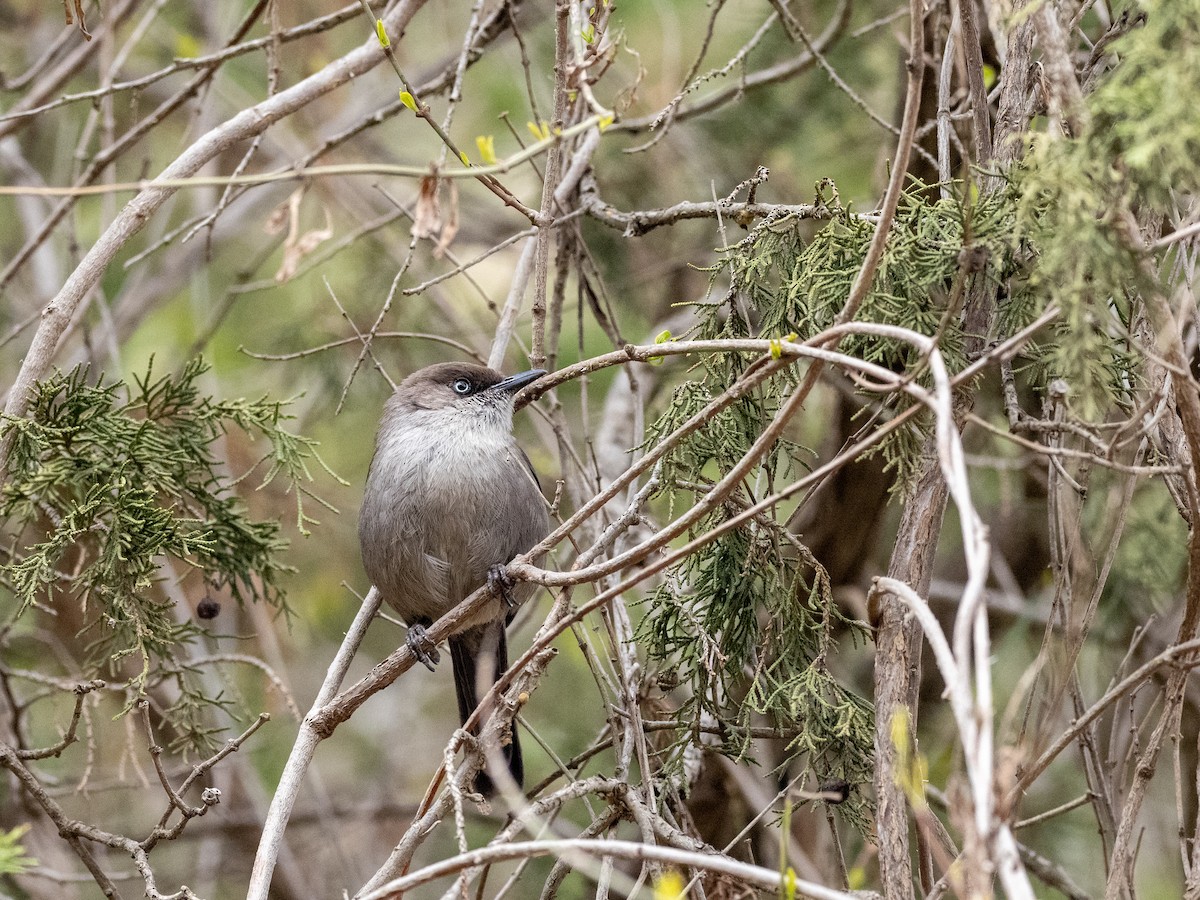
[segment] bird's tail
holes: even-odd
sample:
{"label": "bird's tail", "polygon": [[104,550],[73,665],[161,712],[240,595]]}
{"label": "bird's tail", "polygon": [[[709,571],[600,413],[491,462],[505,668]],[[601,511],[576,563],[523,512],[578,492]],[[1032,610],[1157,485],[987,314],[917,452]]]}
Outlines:
{"label": "bird's tail", "polygon": [[[508,667],[505,627],[503,620],[496,621],[470,629],[449,639],[460,719],[464,724],[477,707],[479,692],[488,690]],[[512,730],[512,742],[501,748],[510,773],[517,786],[523,786],[523,761],[515,721]],[[479,771],[475,781],[475,789],[486,797],[495,794],[495,785],[486,771]]]}

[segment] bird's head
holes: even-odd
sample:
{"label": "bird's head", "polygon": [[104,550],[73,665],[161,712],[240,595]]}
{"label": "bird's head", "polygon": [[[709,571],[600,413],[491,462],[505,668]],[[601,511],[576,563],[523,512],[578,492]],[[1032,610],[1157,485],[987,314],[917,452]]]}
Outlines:
{"label": "bird's head", "polygon": [[500,418],[510,421],[514,398],[520,389],[546,374],[545,370],[536,369],[505,377],[494,369],[473,364],[452,362],[435,364],[421,369],[406,378],[397,388],[389,405],[398,413],[417,413],[421,411],[436,411],[493,419],[498,413]]}

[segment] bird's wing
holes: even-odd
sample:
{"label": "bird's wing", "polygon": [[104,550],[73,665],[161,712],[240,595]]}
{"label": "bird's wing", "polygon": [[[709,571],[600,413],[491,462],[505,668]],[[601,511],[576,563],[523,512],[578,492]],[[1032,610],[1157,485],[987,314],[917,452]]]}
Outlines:
{"label": "bird's wing", "polygon": [[538,475],[525,451],[519,445],[517,449],[525,468],[531,477],[533,482],[537,487],[539,491],[543,491]]}

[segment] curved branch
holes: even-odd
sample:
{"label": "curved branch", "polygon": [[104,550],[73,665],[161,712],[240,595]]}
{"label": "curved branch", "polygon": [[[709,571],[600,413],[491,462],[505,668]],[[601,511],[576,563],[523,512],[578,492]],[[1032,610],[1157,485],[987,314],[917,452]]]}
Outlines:
{"label": "curved branch", "polygon": [[[610,856],[637,862],[657,862],[721,873],[768,890],[783,890],[784,880],[779,871],[737,861],[721,855],[612,839],[561,839],[514,843],[481,848],[443,860],[404,877],[396,879],[363,896],[358,900],[377,900],[401,894],[419,885],[471,868],[511,859],[524,859],[547,855],[584,854],[591,856]],[[796,893],[819,900],[853,900],[854,895],[811,882],[788,878],[787,882]]]}
{"label": "curved branch", "polygon": [[[98,239],[52,301],[44,308],[39,326],[12,387],[4,412],[6,418],[23,418],[35,385],[49,370],[62,335],[118,253],[175,192],[176,188],[149,187],[131,200]],[[191,176],[207,162],[239,143],[256,136],[275,123],[375,66],[383,60],[383,51],[373,36],[369,41],[299,83],[247,109],[203,135],[161,172],[163,180]],[[426,0],[411,0],[399,4],[383,19],[390,33],[399,33]],[[0,483],[4,483],[14,432],[10,426],[0,440]]]}
{"label": "curved branch", "polygon": [[247,900],[266,900],[275,866],[283,843],[283,834],[295,803],[300,786],[320,739],[318,732],[313,726],[314,713],[324,708],[336,693],[365,634],[381,603],[379,592],[373,588],[363,602],[328,672],[310,711],[301,724],[300,732],[282,772],[264,824],[248,887]]}

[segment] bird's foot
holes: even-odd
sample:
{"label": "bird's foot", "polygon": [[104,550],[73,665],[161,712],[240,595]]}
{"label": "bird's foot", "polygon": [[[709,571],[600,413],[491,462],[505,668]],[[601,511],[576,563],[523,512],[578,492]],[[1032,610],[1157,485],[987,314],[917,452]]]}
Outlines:
{"label": "bird's foot", "polygon": [[489,568],[487,578],[489,586],[493,592],[500,596],[508,610],[512,610],[518,605],[513,592],[516,582],[508,574],[504,565],[500,564],[494,564]]}
{"label": "bird's foot", "polygon": [[440,661],[440,655],[435,643],[428,637],[425,626],[418,624],[409,625],[406,638],[406,642],[414,657],[431,671],[435,671],[435,667]]}

